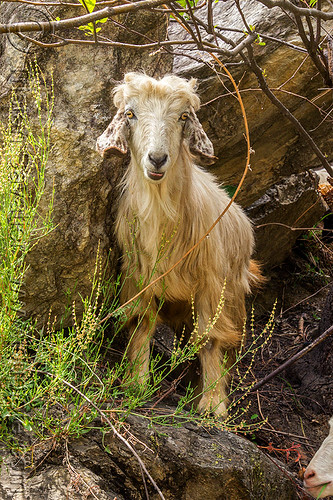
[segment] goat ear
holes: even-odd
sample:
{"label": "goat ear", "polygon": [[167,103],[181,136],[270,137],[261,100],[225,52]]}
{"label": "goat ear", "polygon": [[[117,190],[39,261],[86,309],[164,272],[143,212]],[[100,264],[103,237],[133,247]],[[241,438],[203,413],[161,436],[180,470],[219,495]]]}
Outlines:
{"label": "goat ear", "polygon": [[190,151],[195,157],[199,157],[200,163],[204,165],[211,165],[218,159],[214,154],[213,146],[210,140],[204,131],[202,126],[193,110],[191,110],[186,125],[186,138],[187,136]]}
{"label": "goat ear", "polygon": [[127,143],[128,130],[126,118],[123,111],[118,111],[109,125],[102,135],[97,139],[96,148],[99,153],[104,157],[107,152],[108,155],[123,156],[127,153],[128,148]]}

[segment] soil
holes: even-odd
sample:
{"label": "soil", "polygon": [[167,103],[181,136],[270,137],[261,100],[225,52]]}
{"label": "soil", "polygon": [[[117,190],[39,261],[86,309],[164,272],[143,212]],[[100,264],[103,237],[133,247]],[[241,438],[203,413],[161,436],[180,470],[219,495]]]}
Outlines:
{"label": "soil", "polygon": [[[333,312],[324,309],[325,299],[333,282],[333,242],[322,242],[317,233],[315,239],[308,234],[299,240],[292,254],[286,263],[270,272],[270,280],[257,298],[258,308],[261,312],[261,320],[256,321],[256,331],[260,332],[264,325],[273,303],[277,299],[276,318],[274,332],[268,343],[261,348],[253,368],[253,376],[255,380],[261,380],[290,357],[311,343],[318,334],[322,320]],[[256,414],[267,421],[260,430],[254,433],[254,438],[257,445],[273,459],[277,458],[284,463],[291,474],[291,480],[296,482],[300,499],[310,498],[302,488],[302,476],[307,465],[329,431],[328,421],[333,413],[333,379],[320,389],[312,390],[311,385],[304,385],[298,374],[306,365],[311,372],[311,360],[314,350],[291,367],[278,375],[251,396],[251,414]],[[327,342],[333,342],[331,337]]]}

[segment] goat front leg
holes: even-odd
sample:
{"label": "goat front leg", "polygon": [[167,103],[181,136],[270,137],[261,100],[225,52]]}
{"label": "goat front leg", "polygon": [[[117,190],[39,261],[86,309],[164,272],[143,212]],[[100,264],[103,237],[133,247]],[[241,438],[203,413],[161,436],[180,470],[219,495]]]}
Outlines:
{"label": "goat front leg", "polygon": [[140,318],[133,318],[130,325],[129,334],[128,356],[130,363],[129,371],[130,371],[133,382],[137,382],[141,385],[145,385],[149,379],[149,369],[150,347],[150,341],[155,332],[157,323],[156,318],[152,319],[147,316]]}
{"label": "goat front leg", "polygon": [[222,345],[220,341],[215,339],[211,339],[204,345],[203,345],[198,354],[201,366],[201,386],[202,396],[198,405],[198,411],[202,412],[213,411],[216,415],[227,416],[227,403],[228,405],[227,389],[230,376],[227,372],[227,360],[224,359],[224,354],[222,350]]}

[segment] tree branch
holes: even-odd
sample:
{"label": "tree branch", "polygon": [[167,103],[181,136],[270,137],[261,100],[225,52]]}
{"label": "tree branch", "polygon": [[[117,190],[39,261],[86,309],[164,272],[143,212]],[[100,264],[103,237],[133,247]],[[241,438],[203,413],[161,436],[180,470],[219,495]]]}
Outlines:
{"label": "tree branch", "polygon": [[304,16],[311,16],[325,20],[333,19],[333,12],[323,12],[314,8],[304,8],[298,7],[289,0],[256,0],[264,5],[269,8],[279,7],[288,11]]}
{"label": "tree branch", "polygon": [[[300,36],[305,47],[314,64],[323,78],[326,85],[331,86],[331,82],[326,68],[318,56],[317,48],[318,50],[318,45],[315,41],[313,32],[309,28],[310,37],[310,41],[305,32],[304,28],[303,23],[299,15],[295,15],[295,19]],[[312,26],[311,22],[307,16],[308,26]]]}
{"label": "tree branch", "polygon": [[142,0],[134,3],[127,3],[123,5],[112,7],[107,7],[98,11],[85,15],[58,21],[36,22],[38,21],[8,24],[0,24],[0,34],[9,33],[22,33],[33,32],[54,33],[61,30],[69,28],[82,26],[95,21],[108,17],[125,13],[134,12],[143,9],[147,9],[165,3],[169,3],[169,0]]}
{"label": "tree branch", "polygon": [[261,388],[264,385],[298,360],[300,359],[312,350],[318,345],[333,334],[333,324],[332,326],[325,331],[325,332],[303,349],[291,357],[276,369],[269,374],[257,383],[252,387],[250,392],[254,392]]}
{"label": "tree branch", "polygon": [[325,156],[308,133],[297,119],[283,104],[274,94],[271,90],[268,85],[261,69],[258,65],[254,57],[252,47],[248,46],[247,48],[249,57],[248,56],[250,67],[256,76],[260,87],[267,96],[271,101],[282,113],[285,116],[289,119],[296,129],[309,145],[316,155],[321,162],[324,167],[331,177],[333,177],[333,169]]}

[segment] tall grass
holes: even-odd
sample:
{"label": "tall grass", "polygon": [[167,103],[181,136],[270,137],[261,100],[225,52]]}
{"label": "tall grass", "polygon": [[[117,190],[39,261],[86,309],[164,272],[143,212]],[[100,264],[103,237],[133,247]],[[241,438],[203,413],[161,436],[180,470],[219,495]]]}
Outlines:
{"label": "tall grass", "polygon": [[[169,359],[156,354],[151,357],[150,366],[151,377],[145,386],[138,388],[128,376],[129,369],[125,356],[115,350],[113,341],[125,321],[128,308],[124,311],[117,311],[111,323],[101,321],[107,314],[117,309],[121,279],[106,278],[97,254],[95,273],[91,277],[91,294],[83,299],[83,317],[76,318],[75,304],[72,305],[73,326],[56,332],[52,316],[42,334],[31,320],[22,320],[22,286],[26,269],[26,256],[36,243],[52,229],[52,199],[49,200],[49,213],[42,217],[40,207],[44,191],[45,169],[51,148],[51,135],[53,103],[53,89],[49,89],[37,67],[31,66],[29,72],[29,92],[26,98],[12,94],[7,123],[0,126],[0,383],[0,440],[17,451],[26,452],[32,441],[17,440],[14,430],[18,423],[33,435],[35,443],[44,440],[65,440],[82,434],[97,426],[104,433],[109,426],[96,418],[101,416],[96,407],[121,425],[129,413],[139,412],[151,422],[169,425],[180,425],[186,421],[194,421],[201,425],[216,425],[223,428],[251,430],[253,425],[245,420],[246,406],[243,401],[252,386],[247,380],[250,370],[239,377],[239,383],[234,382],[231,387],[233,399],[230,416],[223,422],[209,414],[199,415],[194,411],[194,389],[189,384],[178,397],[178,405],[173,411],[159,410],[158,404],[171,392],[167,381],[171,374],[194,359],[223,308],[223,293],[215,315],[197,342],[175,339]],[[260,347],[260,341],[253,331],[251,345],[238,354],[237,364],[248,356],[252,359]],[[262,338],[265,343],[272,331],[273,316],[262,333]],[[199,327],[193,312],[193,332]],[[30,112],[38,119],[31,120]]]}

